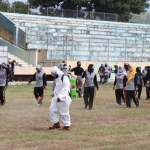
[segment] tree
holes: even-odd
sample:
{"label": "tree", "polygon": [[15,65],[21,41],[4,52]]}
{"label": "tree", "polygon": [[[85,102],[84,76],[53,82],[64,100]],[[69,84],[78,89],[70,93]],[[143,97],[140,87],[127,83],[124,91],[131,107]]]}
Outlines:
{"label": "tree", "polygon": [[[120,14],[124,14],[126,15],[132,13],[139,14],[146,11],[144,9],[149,7],[149,2],[148,4],[147,0],[63,0],[62,6],[61,4],[62,9],[70,9],[74,10],[79,9],[79,10],[84,8],[85,10],[90,11],[94,8],[96,12],[114,13]],[[45,3],[46,5],[46,7],[52,7],[57,8],[57,7],[62,0],[29,0],[30,4],[31,2],[32,7],[38,7],[39,5],[44,6]]]}
{"label": "tree", "polygon": [[44,6],[45,5],[47,7],[51,7],[56,8],[59,4],[59,3],[63,1],[64,0],[29,0],[30,5],[31,3],[32,8],[37,8],[39,6]]}
{"label": "tree", "polygon": [[15,1],[17,2],[13,2],[12,6],[11,10],[12,8],[12,12],[23,14],[27,14],[28,10],[28,6],[22,2],[20,1]]}
{"label": "tree", "polygon": [[8,4],[9,6],[8,1],[8,0],[5,1],[1,0],[0,1],[0,11],[5,12],[7,12],[8,8]]}

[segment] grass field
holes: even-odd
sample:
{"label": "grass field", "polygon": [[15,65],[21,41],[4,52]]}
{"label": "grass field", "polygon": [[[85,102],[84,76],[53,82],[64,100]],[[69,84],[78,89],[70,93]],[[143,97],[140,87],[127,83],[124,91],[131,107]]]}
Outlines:
{"label": "grass field", "polygon": [[124,104],[120,106],[116,104],[115,99],[114,92],[112,89],[112,84],[106,85],[100,85],[92,111],[86,110],[84,108],[83,98],[78,98],[72,102],[70,109],[71,119],[72,124],[70,130],[70,131],[63,132],[56,129],[51,131],[47,129],[51,124],[49,121],[49,107],[51,99],[51,84],[48,85],[48,90],[45,91],[45,95],[44,100],[42,106],[37,106],[34,98],[33,91],[33,83],[29,86],[25,85],[13,85],[9,86],[6,92],[7,107],[0,107],[0,150],[150,150],[150,101],[144,100],[145,96],[145,87],[143,90],[140,108],[136,108],[132,101],[132,108],[128,110]]}

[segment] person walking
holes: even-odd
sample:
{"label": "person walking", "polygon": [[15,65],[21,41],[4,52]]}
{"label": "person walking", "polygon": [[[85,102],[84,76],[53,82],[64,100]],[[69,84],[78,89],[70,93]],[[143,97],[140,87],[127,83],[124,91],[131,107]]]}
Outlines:
{"label": "person walking", "polygon": [[68,77],[64,75],[64,73],[55,66],[56,67],[53,67],[51,71],[51,75],[56,79],[56,85],[54,91],[54,96],[52,98],[49,110],[50,121],[54,124],[48,128],[50,129],[48,130],[54,130],[52,129],[60,128],[60,122],[59,124],[60,117],[64,126],[59,130],[66,131],[70,129],[71,121],[70,115],[69,112],[69,108],[72,100],[71,99],[69,95],[70,89],[70,83]]}
{"label": "person walking", "polygon": [[139,101],[136,97],[135,99],[134,91],[138,89],[134,89],[136,88],[136,84],[135,77],[136,69],[133,65],[129,64],[128,67],[128,71],[126,76],[125,76],[123,81],[125,93],[126,93],[126,104],[127,108],[131,108],[131,100],[132,98],[135,104],[137,108],[138,106],[139,108]]}
{"label": "person walking", "polygon": [[147,66],[146,68],[147,74],[146,72],[146,76],[144,80],[145,80],[146,92],[146,99],[144,100],[148,100],[150,98],[150,94],[148,86],[149,86],[150,76],[150,66]]}
{"label": "person walking", "polygon": [[107,85],[109,80],[110,73],[109,69],[110,69],[107,63],[106,63],[104,67],[105,68],[103,72],[104,72],[104,80],[105,78],[104,82],[105,80],[104,84]]}
{"label": "person walking", "polygon": [[144,85],[145,87],[146,82],[146,78],[147,70],[147,66],[145,66],[145,67],[142,71],[143,77]]}
{"label": "person walking", "polygon": [[125,68],[123,66],[119,66],[118,71],[118,73],[116,74],[114,83],[113,90],[115,89],[115,93],[116,99],[117,104],[121,105],[122,104],[121,99],[122,98],[125,103],[125,99],[123,93],[123,80],[125,75],[127,74]]}
{"label": "person walking", "polygon": [[11,81],[14,82],[14,79],[15,67],[16,60],[11,60],[13,61],[9,61],[10,67],[10,71]]}
{"label": "person walking", "polygon": [[3,106],[8,106],[6,104],[5,93],[7,86],[8,82],[8,78],[9,70],[7,67],[6,63],[3,62],[0,66],[0,105]]}
{"label": "person walking", "polygon": [[77,63],[77,67],[72,68],[71,71],[71,72],[75,72],[73,73],[78,77],[76,78],[77,92],[79,97],[82,97],[83,95],[83,89],[82,84],[83,80],[82,82],[82,77],[84,70],[81,66],[81,62],[79,60]]}
{"label": "person walking", "polygon": [[94,71],[94,66],[95,65],[91,64],[87,67],[89,68],[83,73],[82,78],[86,77],[85,78],[84,89],[84,100],[85,108],[86,110],[89,105],[89,110],[92,110],[93,106],[94,92],[94,87],[96,87],[98,91],[98,86],[96,73]]}
{"label": "person walking", "polygon": [[139,89],[137,90],[138,96],[139,101],[141,98],[142,87],[143,81],[142,83],[143,79],[143,74],[141,72],[141,67],[137,67],[136,70],[135,78],[136,82],[136,89]]}
{"label": "person walking", "polygon": [[41,105],[42,104],[44,89],[47,89],[47,82],[46,75],[41,66],[39,65],[37,65],[36,68],[36,72],[32,77],[28,84],[29,85],[32,81],[36,81],[34,88],[34,93],[37,103],[37,105]]}
{"label": "person walking", "polygon": [[101,83],[105,82],[103,81],[104,79],[104,75],[103,71],[104,69],[104,65],[102,63],[101,66],[100,66],[98,71],[97,74],[98,75],[99,73],[100,79],[100,83]]}

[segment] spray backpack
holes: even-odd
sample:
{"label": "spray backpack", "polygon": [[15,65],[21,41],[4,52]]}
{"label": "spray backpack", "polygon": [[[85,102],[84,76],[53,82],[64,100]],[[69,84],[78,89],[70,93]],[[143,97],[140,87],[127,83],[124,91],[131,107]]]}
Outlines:
{"label": "spray backpack", "polygon": [[[68,78],[70,82],[70,93],[69,94],[72,99],[75,99],[77,97],[76,86],[76,79],[72,78]],[[67,76],[63,74],[61,78],[62,83],[63,81],[64,76]]]}

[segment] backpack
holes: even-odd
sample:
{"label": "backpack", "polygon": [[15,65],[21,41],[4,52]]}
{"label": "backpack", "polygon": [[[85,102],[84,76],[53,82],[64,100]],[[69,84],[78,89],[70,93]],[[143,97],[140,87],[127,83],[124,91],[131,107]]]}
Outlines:
{"label": "backpack", "polygon": [[[71,86],[70,86],[70,92],[69,92],[69,95],[72,99],[76,98],[76,82],[74,82],[74,84],[72,83],[72,81],[71,81],[73,78],[70,78],[69,82],[70,81],[70,84]],[[64,78],[64,76],[67,76],[68,77],[67,75],[64,74],[62,75],[61,80],[63,82],[63,78]],[[75,84],[75,85],[74,85]]]}

